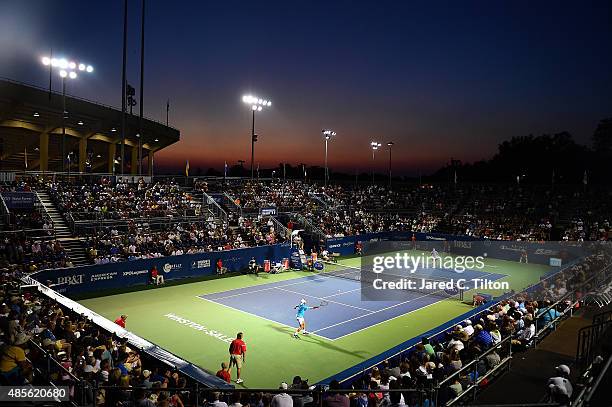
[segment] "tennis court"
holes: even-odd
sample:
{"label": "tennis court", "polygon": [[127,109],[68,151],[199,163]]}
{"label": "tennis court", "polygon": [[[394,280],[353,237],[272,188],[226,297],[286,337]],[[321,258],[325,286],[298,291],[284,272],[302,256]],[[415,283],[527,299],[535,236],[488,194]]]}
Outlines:
{"label": "tennis court", "polygon": [[[276,386],[298,374],[314,383],[372,358],[403,342],[420,335],[472,309],[471,305],[454,298],[447,298],[411,292],[409,302],[361,301],[359,282],[354,279],[332,277],[328,272],[354,270],[362,263],[360,258],[341,259],[336,267],[328,266],[323,273],[293,271],[277,274],[245,275],[209,280],[81,300],[82,304],[113,321],[119,314],[128,314],[127,329],[144,338],[207,370],[217,372],[222,361],[227,361],[227,339],[235,337],[237,332],[244,332],[249,351],[244,370],[245,386],[251,388]],[[524,287],[535,282],[551,268],[544,266],[518,263],[488,258],[484,272],[490,272],[488,278],[511,282],[513,287]],[[309,330],[316,333],[297,340],[290,337],[296,326],[294,307],[303,296],[312,305],[318,305],[324,297],[329,304],[322,309],[308,311],[306,315]],[[461,277],[472,278],[471,272],[465,272]],[[471,298],[471,292],[466,292],[466,299]]]}
{"label": "tennis court", "polygon": [[[333,341],[369,327],[431,305],[446,298],[453,298],[457,300],[457,295],[453,296],[425,290],[421,291],[417,290],[403,293],[401,301],[362,301],[361,284],[356,275],[360,270],[347,266],[328,266],[335,271],[320,273],[290,281],[274,282],[260,286],[243,288],[199,296],[202,300],[214,302],[271,321],[289,326],[295,326],[295,314],[292,309],[302,298],[306,299],[309,305],[315,306],[323,302],[328,303],[325,307],[309,312],[306,316],[309,332]],[[503,278],[502,274],[484,272],[473,270],[466,270],[461,277],[467,279],[484,278],[493,281]],[[429,270],[428,277],[441,279],[448,277],[448,270]],[[469,281],[465,284],[467,289],[471,289]]]}

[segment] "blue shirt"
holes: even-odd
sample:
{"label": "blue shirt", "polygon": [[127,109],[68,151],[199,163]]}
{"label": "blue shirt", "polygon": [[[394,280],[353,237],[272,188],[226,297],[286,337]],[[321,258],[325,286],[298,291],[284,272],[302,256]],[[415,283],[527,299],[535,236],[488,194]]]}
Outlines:
{"label": "blue shirt", "polygon": [[492,344],[493,343],[493,339],[489,332],[485,330],[481,330],[475,337],[475,342],[479,344],[485,349],[482,350],[485,350],[489,348]]}
{"label": "blue shirt", "polygon": [[304,304],[300,304],[298,307],[296,315],[297,318],[303,318],[306,310],[311,309],[311,308]]}

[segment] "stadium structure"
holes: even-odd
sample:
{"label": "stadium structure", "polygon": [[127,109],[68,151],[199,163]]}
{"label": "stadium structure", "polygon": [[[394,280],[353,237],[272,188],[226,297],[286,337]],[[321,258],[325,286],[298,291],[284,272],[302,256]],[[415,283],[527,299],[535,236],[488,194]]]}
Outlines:
{"label": "stadium structure", "polygon": [[[567,204],[568,212],[558,214],[559,221],[545,223],[534,213],[525,214],[523,203],[532,198],[534,211],[550,204],[536,187],[408,183],[394,186],[325,184],[292,180],[156,176],[152,173],[154,153],[180,140],[178,129],[128,115],[125,142],[120,135],[121,110],[69,96],[64,114],[62,95],[5,79],[0,84],[0,126],[2,145],[0,209],[3,221],[4,314],[16,317],[22,330],[7,320],[6,339],[13,355],[27,347],[27,362],[3,371],[0,380],[7,385],[47,385],[71,405],[112,405],[144,397],[147,383],[162,397],[180,398],[182,405],[201,405],[219,396],[212,389],[235,401],[238,393],[253,403],[262,388],[267,393],[283,393],[294,376],[290,391],[293,402],[321,406],[325,397],[346,392],[356,405],[358,398],[403,399],[410,405],[454,405],[495,398],[487,385],[510,379],[515,363],[528,370],[538,364],[538,347],[569,325],[578,324],[581,330],[566,330],[578,352],[548,356],[554,386],[531,379],[524,386],[525,395],[542,394],[554,405],[568,397],[564,379],[583,384],[572,398],[596,402],[603,363],[611,364],[606,344],[611,334],[612,251],[608,243],[607,197],[569,186],[555,191]],[[240,331],[248,348],[241,379],[220,364],[229,361],[228,348]],[[585,201],[602,212],[579,224],[568,219]],[[122,174],[117,168],[122,142],[130,159]],[[383,293],[375,286],[384,282],[402,289]],[[510,210],[499,204],[511,198],[518,204]],[[297,329],[296,317],[308,321],[304,329]],[[565,239],[551,242],[552,231]],[[386,279],[377,277],[382,263]],[[139,157],[147,163],[140,172]],[[391,376],[396,384],[387,388]]]}
{"label": "stadium structure", "polygon": [[[139,120],[137,116],[126,114],[125,141],[121,134],[121,110],[98,103],[67,95],[64,102],[63,94],[2,78],[0,85],[0,170],[35,171],[64,171],[68,162],[75,172],[119,174],[122,142],[129,160],[125,162],[124,174],[140,175],[138,161],[142,160],[143,174],[152,175],[155,153],[180,140],[179,130],[150,119]],[[66,155],[62,159],[62,149]]]}

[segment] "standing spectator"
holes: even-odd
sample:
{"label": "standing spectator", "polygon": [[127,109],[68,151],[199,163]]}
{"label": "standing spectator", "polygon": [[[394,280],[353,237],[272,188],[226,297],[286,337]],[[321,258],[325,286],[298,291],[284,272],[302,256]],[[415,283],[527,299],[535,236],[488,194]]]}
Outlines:
{"label": "standing spectator", "polygon": [[235,365],[237,369],[237,376],[236,383],[238,384],[243,383],[243,379],[241,379],[241,372],[242,366],[245,361],[246,352],[247,348],[245,343],[242,339],[243,337],[243,333],[239,332],[236,339],[231,342],[229,349],[230,356],[229,363],[229,372],[231,375],[231,368]]}
{"label": "standing spectator", "polygon": [[125,329],[126,327],[126,321],[128,316],[124,314],[123,314],[113,322]]}

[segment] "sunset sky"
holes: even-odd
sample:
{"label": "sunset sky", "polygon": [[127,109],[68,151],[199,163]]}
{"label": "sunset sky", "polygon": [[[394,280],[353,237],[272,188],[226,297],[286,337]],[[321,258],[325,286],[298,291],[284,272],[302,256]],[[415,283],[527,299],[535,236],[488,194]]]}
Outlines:
{"label": "sunset sky", "polygon": [[[157,165],[181,167],[188,158],[192,168],[222,167],[224,161],[250,160],[250,111],[240,98],[249,92],[271,100],[273,107],[257,115],[256,159],[263,167],[281,162],[323,164],[324,146],[320,129],[331,128],[339,134],[330,145],[329,160],[331,169],[350,171],[370,169],[370,141],[394,141],[394,166],[399,174],[434,170],[453,157],[467,162],[492,156],[499,142],[513,136],[569,131],[581,142],[587,143],[599,119],[612,116],[612,2],[599,2],[505,2],[316,1],[304,2],[175,1],[148,0],[144,112],[149,117],[165,122],[166,99],[170,98],[170,124],[181,130],[181,142],[156,155]],[[87,61],[96,67],[94,74],[69,83],[68,93],[115,106],[121,106],[122,0],[100,1],[1,0],[0,5],[0,76],[46,87],[48,74],[39,61],[52,48],[55,55]],[[139,90],[140,1],[130,0],[129,19],[128,82]],[[386,168],[387,149],[377,155],[377,167]]]}

